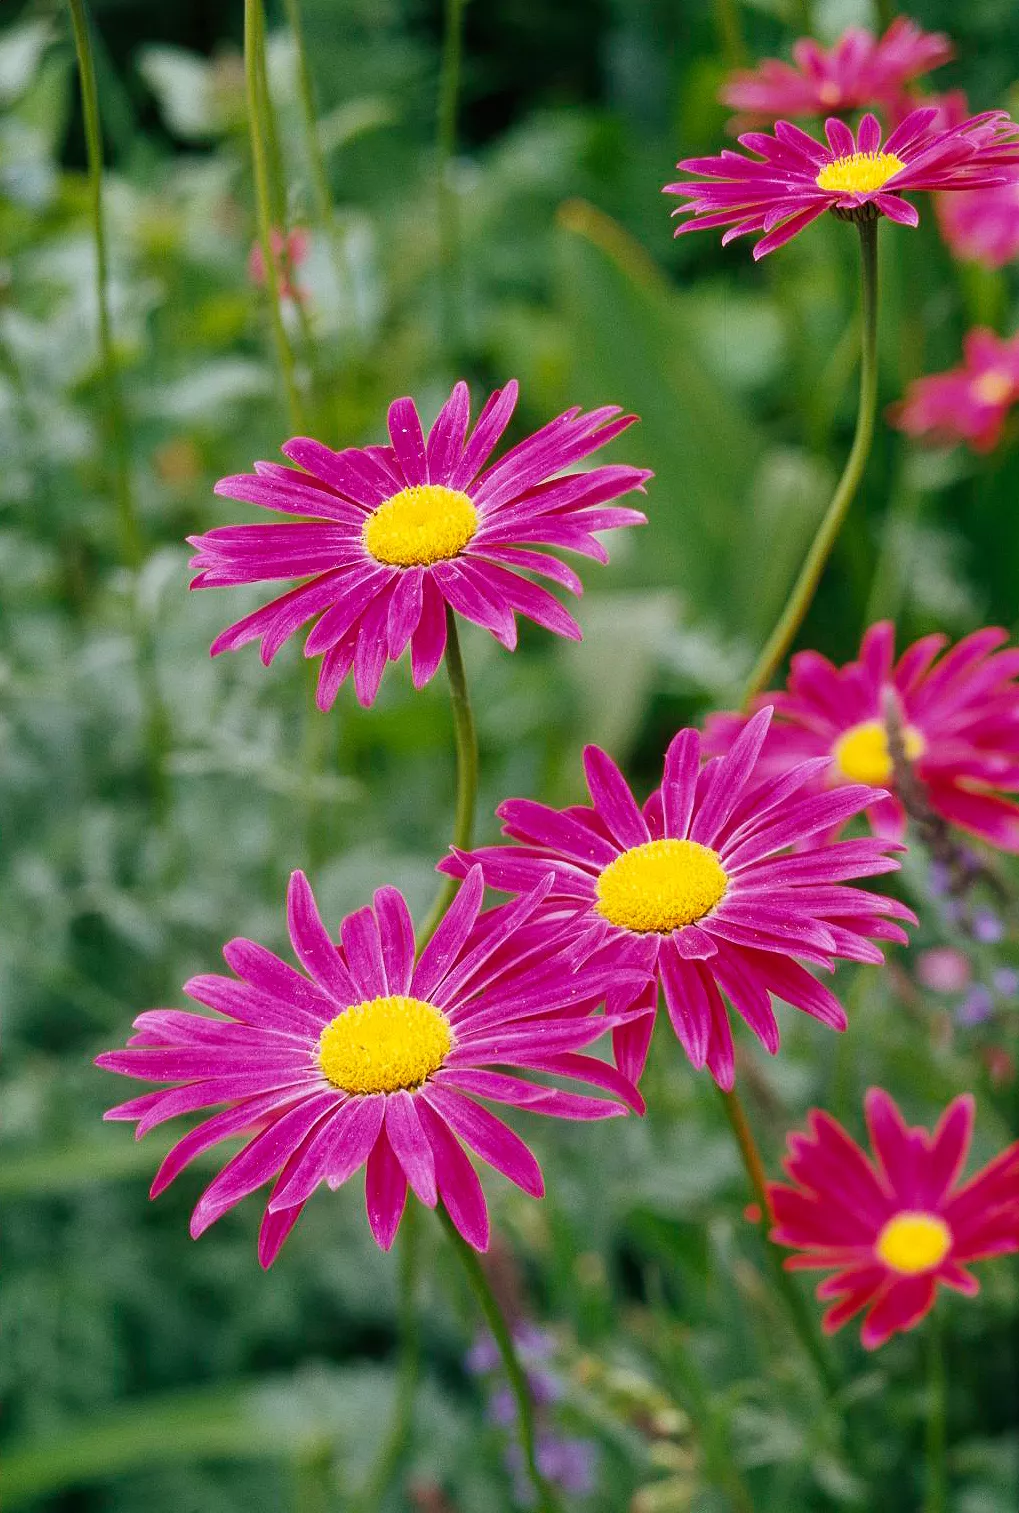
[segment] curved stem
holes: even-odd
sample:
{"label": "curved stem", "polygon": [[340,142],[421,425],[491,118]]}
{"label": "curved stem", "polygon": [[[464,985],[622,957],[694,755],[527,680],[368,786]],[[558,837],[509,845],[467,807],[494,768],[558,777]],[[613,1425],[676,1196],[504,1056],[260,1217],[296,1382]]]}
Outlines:
{"label": "curved stem", "polygon": [[834,1397],[838,1389],[836,1377],[804,1297],[783,1264],[784,1251],[772,1242],[768,1233],[771,1215],[764,1164],[741,1100],[736,1092],[719,1089],[724,1108],[734,1134],[750,1184],[760,1209],[766,1252],[776,1285],[785,1303],[796,1331],[816,1370],[819,1379],[829,1397]]}
{"label": "curved stem", "polygon": [[463,18],[467,0],[445,0],[445,19],[438,108],[437,137],[439,273],[443,339],[448,352],[453,349],[458,328],[458,310],[457,265],[459,226],[457,199],[451,180],[451,164],[456,151],[457,119],[463,39]]}
{"label": "curved stem", "polygon": [[[457,764],[457,799],[452,844],[460,850],[470,849],[478,783],[478,753],[476,731],[469,696],[463,659],[454,611],[446,606],[446,629],[447,635],[445,661],[450,685]],[[457,878],[446,878],[441,885],[420,933],[419,952],[427,944],[453,899],[459,886]]]}
{"label": "curved stem", "polygon": [[936,1309],[930,1314],[928,1332],[928,1392],[925,1454],[926,1464],[926,1486],[924,1513],[944,1513],[948,1505],[946,1456],[947,1422],[946,1379],[944,1361],[941,1323]]}
{"label": "curved stem", "polygon": [[458,1231],[441,1201],[436,1212],[465,1271],[470,1285],[498,1349],[517,1407],[519,1436],[525,1464],[536,1495],[536,1505],[540,1513],[556,1513],[556,1504],[537,1464],[533,1403],[525,1372],[519,1360],[508,1323],[492,1290],[476,1253]]}
{"label": "curved stem", "polygon": [[398,1274],[400,1354],[399,1371],[394,1412],[389,1434],[357,1505],[365,1513],[376,1513],[403,1464],[410,1444],[413,1406],[419,1370],[420,1344],[415,1301],[417,1266],[417,1212],[414,1198],[410,1194],[399,1232],[399,1270]]}
{"label": "curved stem", "polygon": [[857,221],[860,236],[862,320],[859,404],[854,439],[845,467],[781,616],[751,674],[742,699],[745,707],[767,685],[791,646],[810,607],[821,578],[863,474],[872,442],[877,400],[877,321],[878,293],[877,234],[879,218]]}
{"label": "curved stem", "polygon": [[302,405],[296,381],[294,358],[283,320],[278,266],[272,243],[272,180],[266,116],[264,48],[264,18],[261,0],[244,0],[244,44],[249,132],[255,184],[257,220],[274,340],[289,407],[291,426],[298,433],[304,430]]}
{"label": "curved stem", "polygon": [[308,58],[300,0],[285,0],[285,14],[296,46],[298,65],[298,84],[305,130],[307,152],[318,209],[319,221],[327,230],[331,227],[333,218],[331,193],[318,131],[314,83]]}

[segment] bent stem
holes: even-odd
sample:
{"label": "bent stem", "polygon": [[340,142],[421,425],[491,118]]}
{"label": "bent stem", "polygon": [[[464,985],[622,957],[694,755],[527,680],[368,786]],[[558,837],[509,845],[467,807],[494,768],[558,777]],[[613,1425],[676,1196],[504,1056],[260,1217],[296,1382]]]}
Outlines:
{"label": "bent stem", "polygon": [[489,1284],[476,1252],[460,1234],[441,1201],[436,1212],[465,1271],[470,1285],[498,1349],[517,1407],[519,1436],[525,1464],[536,1495],[536,1506],[540,1513],[556,1513],[556,1504],[538,1466],[532,1400],[525,1372],[519,1360],[508,1323]]}
{"label": "bent stem", "polygon": [[390,1431],[358,1503],[364,1513],[376,1513],[404,1463],[410,1445],[413,1405],[419,1370],[420,1344],[415,1300],[417,1265],[417,1212],[413,1195],[409,1195],[399,1234],[399,1270],[398,1274],[400,1351],[395,1407]]}
{"label": "bent stem", "polygon": [[925,1454],[926,1466],[926,1486],[924,1513],[945,1513],[947,1506],[947,1468],[946,1464],[947,1418],[946,1378],[943,1352],[942,1329],[936,1308],[930,1314],[928,1332],[928,1392]]}
{"label": "bent stem", "polygon": [[735,1090],[727,1091],[720,1088],[719,1093],[735,1138],[753,1193],[760,1208],[766,1252],[777,1288],[785,1303],[797,1334],[812,1361],[820,1381],[828,1397],[833,1399],[838,1389],[837,1380],[804,1298],[783,1263],[784,1252],[769,1238],[771,1211],[767,1190],[767,1180],[761,1155],[741,1101]]}
{"label": "bent stem", "polygon": [[781,616],[752,671],[742,698],[744,707],[749,706],[755,695],[767,686],[789,650],[810,607],[821,578],[863,474],[872,443],[877,400],[877,330],[878,284],[877,240],[879,217],[858,221],[861,255],[861,358],[858,414],[853,442],[845,467]]}
{"label": "bent stem", "polygon": [[[478,753],[476,732],[455,616],[448,604],[446,610],[446,644],[445,661],[450,684],[457,766],[457,799],[452,843],[457,849],[468,850],[471,843],[478,782]],[[456,894],[459,884],[456,878],[446,878],[442,883],[420,933],[418,952],[424,949]]]}

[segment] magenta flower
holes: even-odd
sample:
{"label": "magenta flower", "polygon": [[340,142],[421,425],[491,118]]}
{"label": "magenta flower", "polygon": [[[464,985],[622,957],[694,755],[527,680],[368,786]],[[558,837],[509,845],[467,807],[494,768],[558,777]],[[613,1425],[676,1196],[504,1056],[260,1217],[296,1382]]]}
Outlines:
{"label": "magenta flower", "polygon": [[770,1238],[801,1253],[785,1261],[790,1269],[823,1269],[835,1272],[817,1287],[818,1299],[834,1301],[822,1320],[826,1332],[834,1332],[866,1307],[861,1342],[868,1350],[879,1347],[895,1332],[912,1329],[933,1307],[939,1284],[973,1297],[980,1284],[966,1266],[975,1261],[1019,1251],[1019,1145],[1015,1143],[962,1186],[956,1185],[967,1158],[974,1117],[974,1100],[968,1093],[952,1101],[934,1132],[907,1127],[890,1095],[877,1088],[869,1089],[865,1104],[874,1162],[828,1113],[811,1110],[808,1134],[791,1133],[784,1165],[794,1185],[770,1183],[768,1189],[775,1225]]}
{"label": "magenta flower", "polygon": [[[816,786],[865,783],[893,787],[894,775],[887,737],[885,700],[894,696],[900,712],[905,752],[924,787],[929,807],[947,821],[1007,851],[1019,851],[1019,807],[1000,795],[1019,790],[1019,648],[1000,649],[1009,640],[1006,630],[992,627],[973,632],[939,658],[948,638],[932,633],[913,644],[895,662],[893,623],[880,621],[865,632],[858,659],[839,668],[812,650],[794,655],[786,690],[761,695],[777,712],[761,758],[763,770],[774,779],[813,758],[834,758]],[[897,841],[905,834],[906,816],[898,797],[886,796],[868,806],[867,815],[877,834]],[[709,717],[705,738],[709,751],[725,751],[745,722],[741,715],[723,714]]]}
{"label": "magenta flower", "polygon": [[849,127],[834,117],[825,121],[828,148],[786,120],[777,121],[773,134],[752,131],[739,137],[740,144],[759,155],[751,158],[727,149],[720,156],[684,160],[676,166],[696,178],[665,186],[665,191],[690,201],[672,213],[692,216],[675,233],[724,227],[723,246],[739,235],[764,232],[752,251],[755,260],[780,247],[829,209],[845,219],[868,219],[880,214],[904,225],[917,226],[918,210],[901,197],[908,192],[926,190],[967,190],[997,185],[1015,172],[1019,154],[1015,123],[1003,112],[985,113],[946,129],[934,124],[938,115],[936,107],[913,110],[882,145],[880,124],[872,114],[864,115],[855,138]]}
{"label": "magenta flower", "polygon": [[906,17],[897,17],[880,40],[864,28],[849,28],[829,50],[822,47],[813,38],[800,38],[792,48],[795,66],[775,59],[765,59],[756,69],[737,73],[721,92],[721,101],[758,121],[771,121],[788,116],[817,116],[882,106],[893,110],[901,100],[907,83],[949,61],[955,52],[948,37],[940,33],[927,33]]}
{"label": "magenta flower", "polygon": [[946,244],[956,258],[975,262],[991,268],[999,268],[1019,257],[1019,179],[1014,178],[1006,182],[962,196],[937,196],[935,203],[939,226]]}
{"label": "magenta flower", "polygon": [[[375,893],[375,904],[343,919],[339,946],[329,937],[303,873],[293,874],[288,895],[289,936],[306,976],[254,942],[238,938],[223,949],[234,977],[204,975],[185,984],[187,995],[225,1018],[172,1010],[144,1012],[126,1049],[98,1056],[99,1066],[148,1081],[177,1083],[111,1109],[106,1119],[137,1121],[136,1136],[180,1114],[229,1105],[183,1136],[160,1165],[150,1195],[157,1196],[196,1156],[226,1138],[250,1137],[201,1194],[190,1224],[194,1239],[252,1191],[276,1178],[258,1238],[260,1264],[270,1266],[312,1192],[324,1181],[335,1190],[364,1165],[367,1212],[374,1238],[384,1250],[392,1245],[409,1188],[429,1207],[441,1200],[462,1236],[478,1250],[488,1245],[489,1224],[483,1191],[463,1145],[534,1197],[543,1195],[542,1173],[526,1144],[476,1100],[482,1099],[565,1119],[600,1119],[643,1107],[639,1094],[609,1063],[579,1053],[626,1017],[589,1011],[628,980],[625,967],[578,965],[575,952],[550,941],[548,930],[530,924],[548,888],[542,885],[516,904],[479,915],[483,891],[481,870],[473,870],[416,965],[413,923],[401,893],[390,887]],[[611,1100],[527,1081],[491,1066],[541,1072],[606,1089]]]}
{"label": "magenta flower", "polygon": [[[990,329],[978,328],[969,332],[964,339],[964,361],[960,366],[940,374],[926,376],[912,382],[903,400],[888,412],[893,424],[913,437],[949,444],[964,441],[976,452],[989,452],[998,445],[1007,417],[1019,399],[1019,337],[1001,339]],[[1019,197],[1015,204],[1019,224]]]}
{"label": "magenta flower", "polygon": [[649,471],[618,464],[562,473],[624,431],[635,420],[612,405],[585,413],[573,407],[485,467],[512,415],[518,394],[516,381],[491,395],[469,437],[470,401],[466,384],[458,382],[425,439],[414,401],[400,398],[389,409],[390,444],[336,452],[309,438],[294,438],[281,450],[305,472],[259,461],[255,474],[222,479],[216,493],[302,518],[293,524],[226,526],[189,539],[196,548],[194,589],[304,577],[310,580],[226,629],[212,645],[213,656],[259,638],[266,666],[289,637],[313,619],[304,655],[322,657],[317,696],[320,709],[328,709],[351,669],[359,702],[373,703],[387,659],[396,660],[410,644],[414,687],[421,688],[434,676],[446,646],[446,608],[489,630],[509,650],[516,646],[516,612],[560,635],[579,640],[580,628],[555,597],[522,574],[537,573],[578,594],[583,587],[572,568],[533,546],[567,549],[603,562],[609,558],[596,532],[642,523],[647,517],[634,509],[608,506],[610,501],[645,484]]}
{"label": "magenta flower", "polygon": [[[771,994],[839,1030],[846,1027],[845,1013],[834,994],[800,964],[802,960],[831,971],[837,958],[876,963],[884,959],[872,940],[907,940],[896,919],[914,920],[911,912],[890,898],[844,885],[846,880],[897,869],[885,842],[866,839],[818,847],[816,838],[876,802],[875,789],[859,784],[827,794],[806,793],[828,761],[807,761],[763,783],[758,761],[772,713],[765,709],[751,719],[726,756],[701,768],[699,732],[683,729],[669,746],[661,788],[640,808],[616,765],[597,747],[585,749],[585,770],[593,807],[575,806],[561,812],[527,800],[509,800],[498,807],[505,834],[518,844],[459,853],[441,862],[439,870],[459,876],[478,863],[491,887],[519,894],[552,881],[537,916],[559,915],[565,935],[572,933],[597,960],[614,959],[644,973],[640,991],[620,990],[609,1003],[636,1012],[613,1033],[618,1066],[635,1082],[646,1057],[660,980],[671,1022],[694,1067],[706,1066],[722,1088],[733,1086],[735,1053],[723,995],[773,1055],[779,1048],[779,1030],[771,1004]],[[789,849],[806,843],[813,848],[796,856]]]}

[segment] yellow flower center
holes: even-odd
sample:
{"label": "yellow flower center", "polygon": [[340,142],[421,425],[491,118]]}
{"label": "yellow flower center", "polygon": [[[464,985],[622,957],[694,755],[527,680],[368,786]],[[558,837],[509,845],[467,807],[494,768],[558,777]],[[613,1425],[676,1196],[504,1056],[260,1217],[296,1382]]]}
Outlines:
{"label": "yellow flower center", "polygon": [[841,91],[838,85],[833,81],[826,81],[820,87],[818,93],[819,102],[830,108],[838,104],[841,98]]}
{"label": "yellow flower center", "polygon": [[[839,772],[846,780],[877,786],[887,783],[893,775],[893,763],[889,748],[887,729],[880,720],[870,720],[856,725],[839,737],[832,750]],[[922,735],[914,727],[906,727],[903,733],[903,746],[908,761],[914,761],[924,754],[926,744]]]}
{"label": "yellow flower center", "polygon": [[604,869],[596,882],[596,911],[614,924],[638,933],[667,933],[700,920],[721,901],[729,880],[714,850],[689,840],[664,839],[651,841],[624,852]]}
{"label": "yellow flower center", "polygon": [[323,1075],[336,1087],[353,1094],[368,1094],[416,1088],[441,1067],[454,1042],[450,1025],[441,1010],[429,1002],[402,995],[375,998],[351,1007],[331,1021],[322,1031],[317,1056]]}
{"label": "yellow flower center", "polygon": [[951,1248],[952,1238],[950,1230],[941,1218],[924,1212],[905,1211],[896,1215],[885,1224],[878,1237],[875,1247],[876,1254],[887,1266],[902,1274],[911,1275],[932,1269],[941,1263]]}
{"label": "yellow flower center", "polygon": [[886,181],[906,166],[894,153],[856,152],[835,159],[823,167],[815,181],[818,187],[827,191],[847,193],[866,193],[880,189]]}
{"label": "yellow flower center", "polygon": [[472,501],[465,493],[438,485],[427,484],[407,487],[383,502],[366,520],[363,530],[363,542],[369,554],[382,564],[403,567],[430,564],[455,557],[472,539],[478,527],[478,516]]}
{"label": "yellow flower center", "polygon": [[978,402],[989,405],[1001,405],[1012,397],[1015,387],[1010,376],[998,370],[991,369],[974,380],[971,386],[972,395]]}

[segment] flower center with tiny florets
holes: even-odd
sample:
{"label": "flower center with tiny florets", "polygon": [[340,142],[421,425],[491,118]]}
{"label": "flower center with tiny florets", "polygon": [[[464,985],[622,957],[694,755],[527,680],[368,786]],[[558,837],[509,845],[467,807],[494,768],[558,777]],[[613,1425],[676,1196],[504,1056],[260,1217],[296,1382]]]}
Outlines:
{"label": "flower center with tiny florets", "polygon": [[336,1017],[322,1031],[318,1048],[318,1062],[323,1075],[336,1087],[352,1094],[368,1094],[417,1088],[442,1065],[454,1042],[451,1027],[442,1011],[429,1002],[402,995],[393,995],[362,1002]]}
{"label": "flower center with tiny florets", "polygon": [[939,1216],[922,1212],[904,1211],[896,1215],[883,1226],[875,1246],[876,1255],[890,1268],[904,1275],[913,1275],[936,1268],[944,1259],[951,1248],[952,1238],[949,1228]]}
{"label": "flower center with tiny florets", "polygon": [[667,933],[700,920],[718,904],[726,890],[728,878],[715,851],[690,840],[663,839],[651,841],[626,851],[607,866],[596,881],[596,912],[612,923],[635,933]]}
{"label": "flower center with tiny florets", "polygon": [[[832,750],[839,772],[846,780],[877,786],[887,783],[893,775],[893,762],[889,748],[887,728],[880,720],[869,720],[856,725],[839,737]],[[914,762],[925,753],[926,745],[923,736],[913,726],[903,729],[903,745],[906,758]]]}
{"label": "flower center with tiny florets", "polygon": [[866,193],[878,190],[894,175],[907,165],[893,153],[856,152],[835,159],[823,167],[816,177],[816,185],[823,190],[842,193]]}
{"label": "flower center with tiny florets", "polygon": [[431,564],[456,557],[472,539],[478,527],[478,516],[474,504],[465,493],[438,485],[426,484],[407,487],[380,504],[366,520],[363,530],[363,540],[366,550],[378,561],[387,565],[406,567]]}
{"label": "flower center with tiny florets", "polygon": [[1006,403],[1013,395],[1015,386],[1011,377],[1006,373],[992,369],[978,376],[972,383],[971,390],[974,399],[981,403],[994,406]]}

